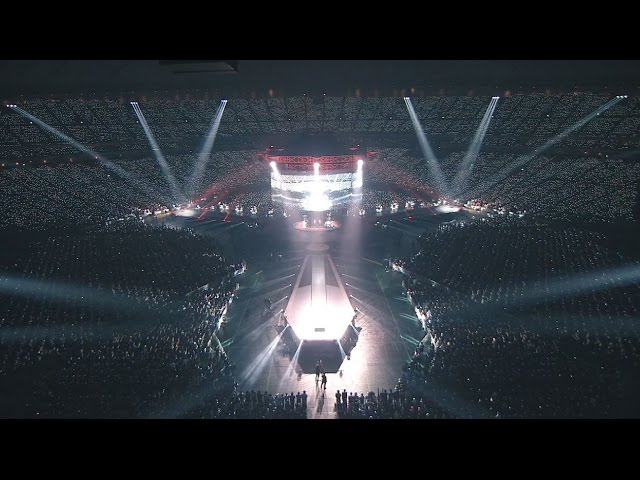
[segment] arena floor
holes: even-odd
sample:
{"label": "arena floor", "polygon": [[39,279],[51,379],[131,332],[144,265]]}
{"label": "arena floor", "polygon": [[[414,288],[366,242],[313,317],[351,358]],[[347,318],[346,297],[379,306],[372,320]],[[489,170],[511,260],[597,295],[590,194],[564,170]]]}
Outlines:
{"label": "arena floor", "polygon": [[[247,271],[238,277],[240,287],[219,334],[220,341],[235,365],[235,376],[242,390],[258,390],[276,393],[307,391],[308,397],[308,414],[310,418],[334,418],[335,390],[364,393],[394,388],[405,364],[411,357],[423,334],[418,320],[402,289],[402,275],[386,268],[388,257],[405,252],[421,231],[451,218],[433,218],[427,210],[412,215],[402,212],[392,217],[364,219],[356,216],[346,219],[342,229],[326,232],[301,232],[293,228],[294,219],[269,220],[258,230],[242,228],[240,216],[230,222],[221,222],[214,217],[202,222],[187,218],[166,219],[169,223],[182,228],[187,227],[219,238],[222,243],[234,245],[235,251],[247,259]],[[339,348],[325,344],[304,344],[296,356],[295,347],[279,336],[280,311],[286,308],[305,256],[318,250],[318,244],[332,258],[352,304],[358,311],[355,323],[357,341],[347,356]],[[324,397],[313,368],[317,360],[322,360],[327,374],[327,388]],[[266,307],[265,298],[272,301],[270,312]]]}
{"label": "arena floor", "polygon": [[361,328],[357,342],[349,357],[340,362],[325,357],[333,353],[317,351],[328,371],[337,363],[339,371],[327,374],[327,393],[324,400],[314,372],[305,373],[300,365],[292,364],[291,354],[282,343],[277,341],[278,334],[276,330],[277,314],[264,314],[263,298],[271,294],[274,301],[274,312],[286,303],[284,296],[290,294],[289,279],[284,276],[297,269],[299,257],[284,261],[282,266],[247,272],[241,283],[238,300],[233,303],[221,339],[229,355],[236,364],[236,373],[241,389],[277,392],[296,392],[305,390],[309,396],[309,416],[314,417],[332,417],[336,389],[361,392],[394,387],[404,364],[410,357],[420,336],[418,320],[402,294],[399,273],[386,272],[384,267],[359,258],[347,258],[336,253],[336,265],[340,272],[347,274],[354,286],[349,289],[358,300],[351,299],[360,312],[355,325]]}

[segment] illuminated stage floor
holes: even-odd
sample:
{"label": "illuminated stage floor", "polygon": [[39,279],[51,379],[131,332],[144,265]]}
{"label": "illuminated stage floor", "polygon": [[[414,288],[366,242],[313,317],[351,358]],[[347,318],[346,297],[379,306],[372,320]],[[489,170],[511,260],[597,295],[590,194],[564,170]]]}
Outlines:
{"label": "illuminated stage floor", "polygon": [[[394,387],[422,334],[415,312],[403,295],[400,272],[385,272],[384,257],[391,255],[405,255],[411,250],[410,242],[426,229],[434,229],[457,214],[435,215],[426,208],[409,214],[403,213],[380,219],[388,226],[374,225],[379,219],[357,217],[344,219],[341,229],[328,232],[299,232],[288,219],[274,219],[258,230],[245,229],[242,218],[225,223],[214,218],[199,223],[193,218],[169,217],[164,221],[177,228],[191,228],[200,233],[216,238],[231,257],[238,252],[247,259],[248,271],[239,277],[240,287],[237,297],[229,308],[227,319],[219,335],[221,342],[235,365],[234,376],[242,389],[267,391],[274,393],[306,391],[309,396],[308,416],[312,418],[334,418],[335,389],[361,392]],[[343,359],[340,350],[328,341],[310,345],[311,349],[302,348],[296,361],[292,362],[295,352],[289,350],[291,339],[286,347],[277,328],[280,310],[287,309],[306,257],[330,255],[342,282],[350,303],[361,311],[355,323],[361,331],[349,359]],[[313,368],[318,357],[336,373],[329,373],[327,396],[323,399],[316,383]],[[265,313],[265,300],[268,296],[272,301],[271,312]]]}
{"label": "illuminated stage floor", "polygon": [[303,221],[299,221],[294,224],[294,228],[299,231],[316,232],[326,232],[333,231],[340,228],[341,224],[339,222],[335,221],[326,222],[321,224],[314,225],[310,223]]}
{"label": "illuminated stage floor", "polygon": [[332,259],[330,254],[310,254],[305,257],[295,283],[284,313],[290,326],[298,338],[304,341],[316,341],[337,340],[343,336],[354,314],[354,309],[345,290],[344,285]]}
{"label": "illuminated stage floor", "polygon": [[[334,251],[328,261],[326,255],[307,255],[303,250],[297,256],[262,269],[256,265],[242,279],[238,299],[231,304],[226,325],[221,333],[221,340],[231,358],[236,365],[235,376],[241,389],[268,391],[274,393],[306,391],[309,396],[309,418],[334,418],[335,389],[361,392],[394,387],[421,334],[414,312],[402,294],[400,273],[386,271],[380,262]],[[285,346],[276,329],[281,309],[286,309],[289,320],[293,325],[297,308],[302,308],[297,300],[312,294],[313,285],[299,288],[303,276],[311,275],[311,284],[316,270],[318,287],[322,293],[320,274],[334,268],[330,263],[324,263],[325,269],[320,266],[323,262],[333,262],[335,270],[342,281],[345,297],[335,294],[349,316],[344,325],[347,332],[351,329],[352,303],[360,312],[355,322],[360,334],[349,358],[343,357],[334,339],[314,340],[303,343],[296,359],[292,345]],[[313,369],[316,359],[322,359],[328,372],[328,388],[324,399],[321,394]],[[296,318],[294,328],[304,332],[304,318]],[[273,302],[271,312],[266,312],[264,301],[269,296]],[[311,265],[309,275],[304,271]],[[297,284],[297,293],[292,295]]]}

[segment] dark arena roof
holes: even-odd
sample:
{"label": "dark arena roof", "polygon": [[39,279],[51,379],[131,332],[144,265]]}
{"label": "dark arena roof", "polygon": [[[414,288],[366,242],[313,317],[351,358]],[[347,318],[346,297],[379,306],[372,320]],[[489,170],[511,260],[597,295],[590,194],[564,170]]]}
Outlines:
{"label": "dark arena roof", "polygon": [[640,63],[635,61],[481,60],[306,61],[288,60],[0,60],[0,343],[0,418],[156,418],[457,419],[638,418],[640,414],[640,139]]}
{"label": "dark arena roof", "polygon": [[280,148],[278,146],[270,147],[271,152],[276,151],[279,155],[286,156],[311,156],[316,157],[331,156],[354,155],[356,151],[360,151],[360,145],[348,145],[341,143],[335,135],[325,134],[311,134],[304,133],[290,137],[286,145]]}
{"label": "dark arena roof", "polygon": [[151,94],[163,91],[198,90],[218,90],[228,97],[282,96],[307,94],[319,98],[324,94],[337,95],[386,96],[403,91],[407,94],[452,94],[483,93],[565,91],[592,89],[625,89],[628,93],[640,87],[640,62],[622,60],[320,60],[104,60],[0,60],[0,90],[5,96],[70,94],[87,96],[106,93],[121,94],[132,92]]}

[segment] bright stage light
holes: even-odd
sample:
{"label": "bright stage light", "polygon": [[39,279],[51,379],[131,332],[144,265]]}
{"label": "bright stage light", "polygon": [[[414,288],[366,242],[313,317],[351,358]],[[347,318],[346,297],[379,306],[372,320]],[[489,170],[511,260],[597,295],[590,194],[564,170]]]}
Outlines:
{"label": "bright stage light", "polygon": [[271,173],[271,194],[273,200],[310,211],[325,211],[349,201],[354,190],[362,186],[362,169],[348,172],[340,171],[334,172],[321,170],[321,162],[313,162],[314,173],[287,170],[279,172],[278,167],[287,165],[276,164]]}
{"label": "bright stage light", "polygon": [[196,216],[196,214],[195,210],[191,209],[177,209],[176,213],[175,214],[176,216],[187,217],[191,217]]}
{"label": "bright stage light", "polygon": [[353,184],[353,188],[362,188],[363,184],[363,163],[364,163],[362,159],[358,159],[357,164],[357,169],[355,174],[355,178]]}
{"label": "bright stage light", "polygon": [[280,187],[282,178],[278,169],[275,161],[271,161],[270,164],[272,171],[273,176],[272,177],[272,189],[275,184],[279,188]]}
{"label": "bright stage light", "polygon": [[336,340],[342,337],[353,314],[349,304],[345,305],[318,304],[314,303],[303,310],[302,317],[306,319],[304,323],[298,326],[295,331],[299,338],[303,340]]}
{"label": "bright stage light", "polygon": [[327,195],[323,192],[312,192],[303,200],[302,205],[302,209],[309,211],[316,211],[320,212],[330,210],[332,206],[331,202]]}
{"label": "bright stage light", "polygon": [[436,207],[435,210],[440,213],[451,213],[460,211],[461,208],[457,206],[453,205],[449,206],[450,205],[443,204],[443,205]]}
{"label": "bright stage light", "polygon": [[[343,282],[331,256],[323,254],[318,255],[314,254],[306,256],[296,280],[296,283],[285,311],[289,324],[298,337],[304,341],[323,341],[340,339],[347,329],[354,314],[352,305],[344,288]],[[301,283],[301,279],[306,277],[305,273],[311,273],[311,284]]]}

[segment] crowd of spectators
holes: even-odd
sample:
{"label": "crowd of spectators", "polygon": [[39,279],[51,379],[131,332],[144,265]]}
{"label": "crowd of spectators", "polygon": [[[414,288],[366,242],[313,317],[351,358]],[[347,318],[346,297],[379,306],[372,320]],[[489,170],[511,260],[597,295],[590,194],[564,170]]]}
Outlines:
{"label": "crowd of spectators", "polygon": [[631,386],[640,369],[640,344],[638,337],[639,283],[624,278],[619,269],[633,267],[633,261],[606,247],[601,234],[540,224],[525,217],[509,216],[481,219],[468,223],[450,223],[421,236],[418,254],[394,264],[408,275],[403,284],[425,331],[424,338],[406,372],[412,384],[419,390],[439,385],[457,394],[460,407],[455,416],[530,417],[609,417],[637,415],[637,399]]}
{"label": "crowd of spectators", "polygon": [[549,157],[543,156],[535,159],[503,180],[494,184],[497,174],[511,161],[515,161],[516,157],[506,156],[503,162],[485,162],[482,155],[477,165],[473,186],[468,190],[467,197],[480,204],[493,209],[503,209],[511,211],[526,211],[533,215],[565,221],[579,220],[584,223],[606,223],[629,222],[634,220],[633,207],[637,200],[637,184],[640,179],[640,164],[602,156],[566,156]]}
{"label": "crowd of spectators", "polygon": [[[277,133],[332,132],[347,136],[356,133],[413,133],[413,127],[402,97],[325,97],[318,103],[308,96],[261,99],[228,99],[219,129],[221,142],[238,137],[245,137],[245,146],[259,135]],[[611,94],[584,93],[570,94],[519,94],[501,97],[493,114],[485,140],[486,146],[504,148],[535,147],[574,124],[610,100]],[[35,98],[18,101],[18,106],[83,143],[103,146],[111,152],[143,151],[147,144],[146,138],[130,103],[123,98],[94,98],[40,99]],[[170,149],[202,139],[208,130],[219,104],[219,98],[136,98],[161,148]],[[481,96],[412,96],[412,103],[418,117],[430,136],[442,143],[465,147],[469,144],[491,99]],[[581,150],[605,148],[636,149],[639,145],[635,133],[640,125],[640,111],[638,97],[631,96],[600,115],[562,141],[560,145]],[[2,154],[7,158],[27,158],[49,152],[41,146],[64,143],[9,109],[0,112],[0,143],[10,149]]]}
{"label": "crowd of spectators", "polygon": [[239,390],[236,382],[233,386],[225,388],[208,397],[202,405],[186,413],[183,417],[187,418],[242,419],[307,419],[307,404],[308,396],[306,391],[274,394],[254,390],[246,391]]}
{"label": "crowd of spectators", "polygon": [[346,391],[336,391],[335,398],[335,407],[338,418],[357,419],[445,419],[454,417],[427,396],[416,390],[406,383],[404,375],[394,389],[384,389],[378,392],[370,391],[366,395],[361,392],[360,394]]}
{"label": "crowd of spectators", "polygon": [[[140,217],[151,212],[161,212],[172,207],[178,201],[171,197],[171,190],[155,159],[147,157],[137,160],[119,161],[118,165],[146,185],[145,189],[124,180],[108,169],[100,166],[69,163],[47,166],[5,169],[0,172],[0,189],[4,192],[0,199],[0,209],[4,212],[0,219],[0,228],[11,228],[30,231],[55,229],[62,227],[88,225],[122,219],[131,216]],[[200,193],[206,184],[209,197],[257,182],[260,170],[256,163],[255,152],[234,151],[213,153],[201,183]],[[185,154],[165,157],[180,186],[186,186],[193,167],[193,157]],[[190,199],[198,201],[197,194]]]}
{"label": "crowd of spectators", "polygon": [[[531,312],[531,304],[521,302],[535,292],[547,296],[556,288],[559,294],[553,301],[533,310],[536,320],[595,315],[622,318],[626,315],[635,315],[640,307],[638,285],[618,283],[617,269],[633,266],[633,261],[619,252],[608,247],[604,233],[553,224],[546,224],[524,217],[507,215],[494,218],[485,217],[469,222],[454,222],[442,225],[435,231],[424,234],[419,241],[421,249],[412,259],[412,267],[431,279],[466,295],[471,299],[480,303],[495,303],[519,312],[522,307]],[[580,288],[579,295],[568,297],[569,292]]]}
{"label": "crowd of spectators", "polygon": [[[0,230],[16,247],[2,253],[0,407],[7,416],[83,417],[136,416],[198,416],[257,418],[305,417],[306,405],[298,395],[240,392],[233,386],[232,367],[216,334],[234,294],[240,262],[224,258],[212,241],[191,232],[141,224],[145,215],[169,210],[178,200],[150,152],[147,138],[127,100],[95,99],[29,99],[18,106],[107,157],[147,188],[134,185],[8,108],[0,108]],[[615,416],[638,412],[629,393],[638,373],[640,350],[637,322],[640,286],[610,274],[634,262],[605,246],[603,235],[572,224],[628,222],[633,219],[640,165],[620,157],[639,148],[640,100],[629,97],[496,183],[496,178],[523,154],[531,152],[612,98],[611,94],[514,95],[500,98],[462,198],[488,210],[474,221],[449,223],[421,237],[417,255],[395,262],[409,275],[404,284],[424,329],[424,338],[394,391],[336,398],[340,417],[391,418],[440,418],[451,416],[532,417]],[[220,99],[139,99],[140,106],[184,195],[203,207],[215,207],[221,201],[246,215],[282,214],[282,208],[270,198],[268,165],[258,157],[261,134],[331,131],[357,141],[358,134],[416,136],[402,98],[323,97],[322,102],[305,97],[229,100],[201,183],[189,185],[199,149]],[[381,139],[364,165],[364,192],[360,207],[367,213],[433,202],[438,194],[430,168],[415,145],[388,148]],[[413,97],[413,105],[429,138],[447,183],[451,185],[488,102],[488,97]],[[453,410],[444,410],[424,392],[439,384]],[[206,394],[211,384],[219,394]]]}
{"label": "crowd of spectators", "polygon": [[212,240],[185,230],[146,226],[135,219],[76,233],[24,237],[16,247],[2,255],[3,269],[0,325],[3,347],[0,356],[1,410],[6,417],[129,417],[152,416],[175,395],[189,396],[195,385],[231,379],[232,366],[215,334],[236,291],[235,274],[241,266],[223,258]]}
{"label": "crowd of spectators", "polygon": [[[481,152],[474,163],[466,188],[462,194],[451,198],[489,209],[516,212],[526,211],[529,215],[566,221],[578,221],[582,223],[626,223],[634,220],[634,206],[637,201],[640,178],[640,164],[602,155],[590,156],[571,154],[560,154],[536,157],[499,181],[497,180],[520,155],[507,152]],[[417,153],[404,149],[394,148],[381,150],[376,157],[367,163],[364,172],[366,185],[378,185],[382,182],[398,186],[416,200],[425,201],[436,200],[441,192],[433,192],[426,186],[434,184],[434,180],[425,162]],[[448,185],[452,185],[465,151],[444,154],[438,161]]]}
{"label": "crowd of spectators", "polygon": [[[597,223],[632,220],[640,169],[637,163],[620,160],[619,156],[638,149],[637,129],[640,124],[640,104],[637,96],[624,99],[557,143],[551,152],[535,158],[494,186],[497,175],[520,156],[531,152],[608,101],[611,95],[583,93],[514,95],[501,98],[491,120],[478,158],[474,160],[467,190],[458,193],[466,200],[563,219],[579,218]],[[15,170],[50,157],[76,162],[85,157],[68,144],[8,108],[0,110],[0,160],[8,166],[0,177],[10,203],[5,222],[22,226],[39,224],[32,220],[55,205],[80,208],[81,217],[103,215],[119,216],[137,208],[144,210],[173,204],[168,183],[150,155],[148,141],[129,103],[121,99],[27,99],[19,105],[42,120],[106,156],[148,184],[155,195],[137,191],[104,168],[84,166],[79,169],[69,165],[53,168]],[[250,139],[279,132],[328,131],[357,142],[357,134],[411,135],[414,130],[401,98],[325,97],[320,105],[308,97],[261,99],[233,99],[228,102],[219,128],[216,148],[197,192],[219,181],[215,192],[264,181],[269,172],[265,165],[252,164],[264,145]],[[191,98],[187,95],[177,99],[138,99],[144,114],[180,185],[184,186],[219,103],[215,98]],[[476,96],[456,97],[413,97],[413,105],[431,141],[446,181],[451,184],[489,100]],[[437,187],[418,148],[387,148],[382,137],[378,142],[371,138],[368,146],[379,154],[365,168],[365,184],[378,181],[397,184],[415,197],[428,201]],[[99,211],[93,213],[91,205],[100,205]],[[93,193],[84,190],[97,184]],[[69,221],[79,216],[64,216]]]}

